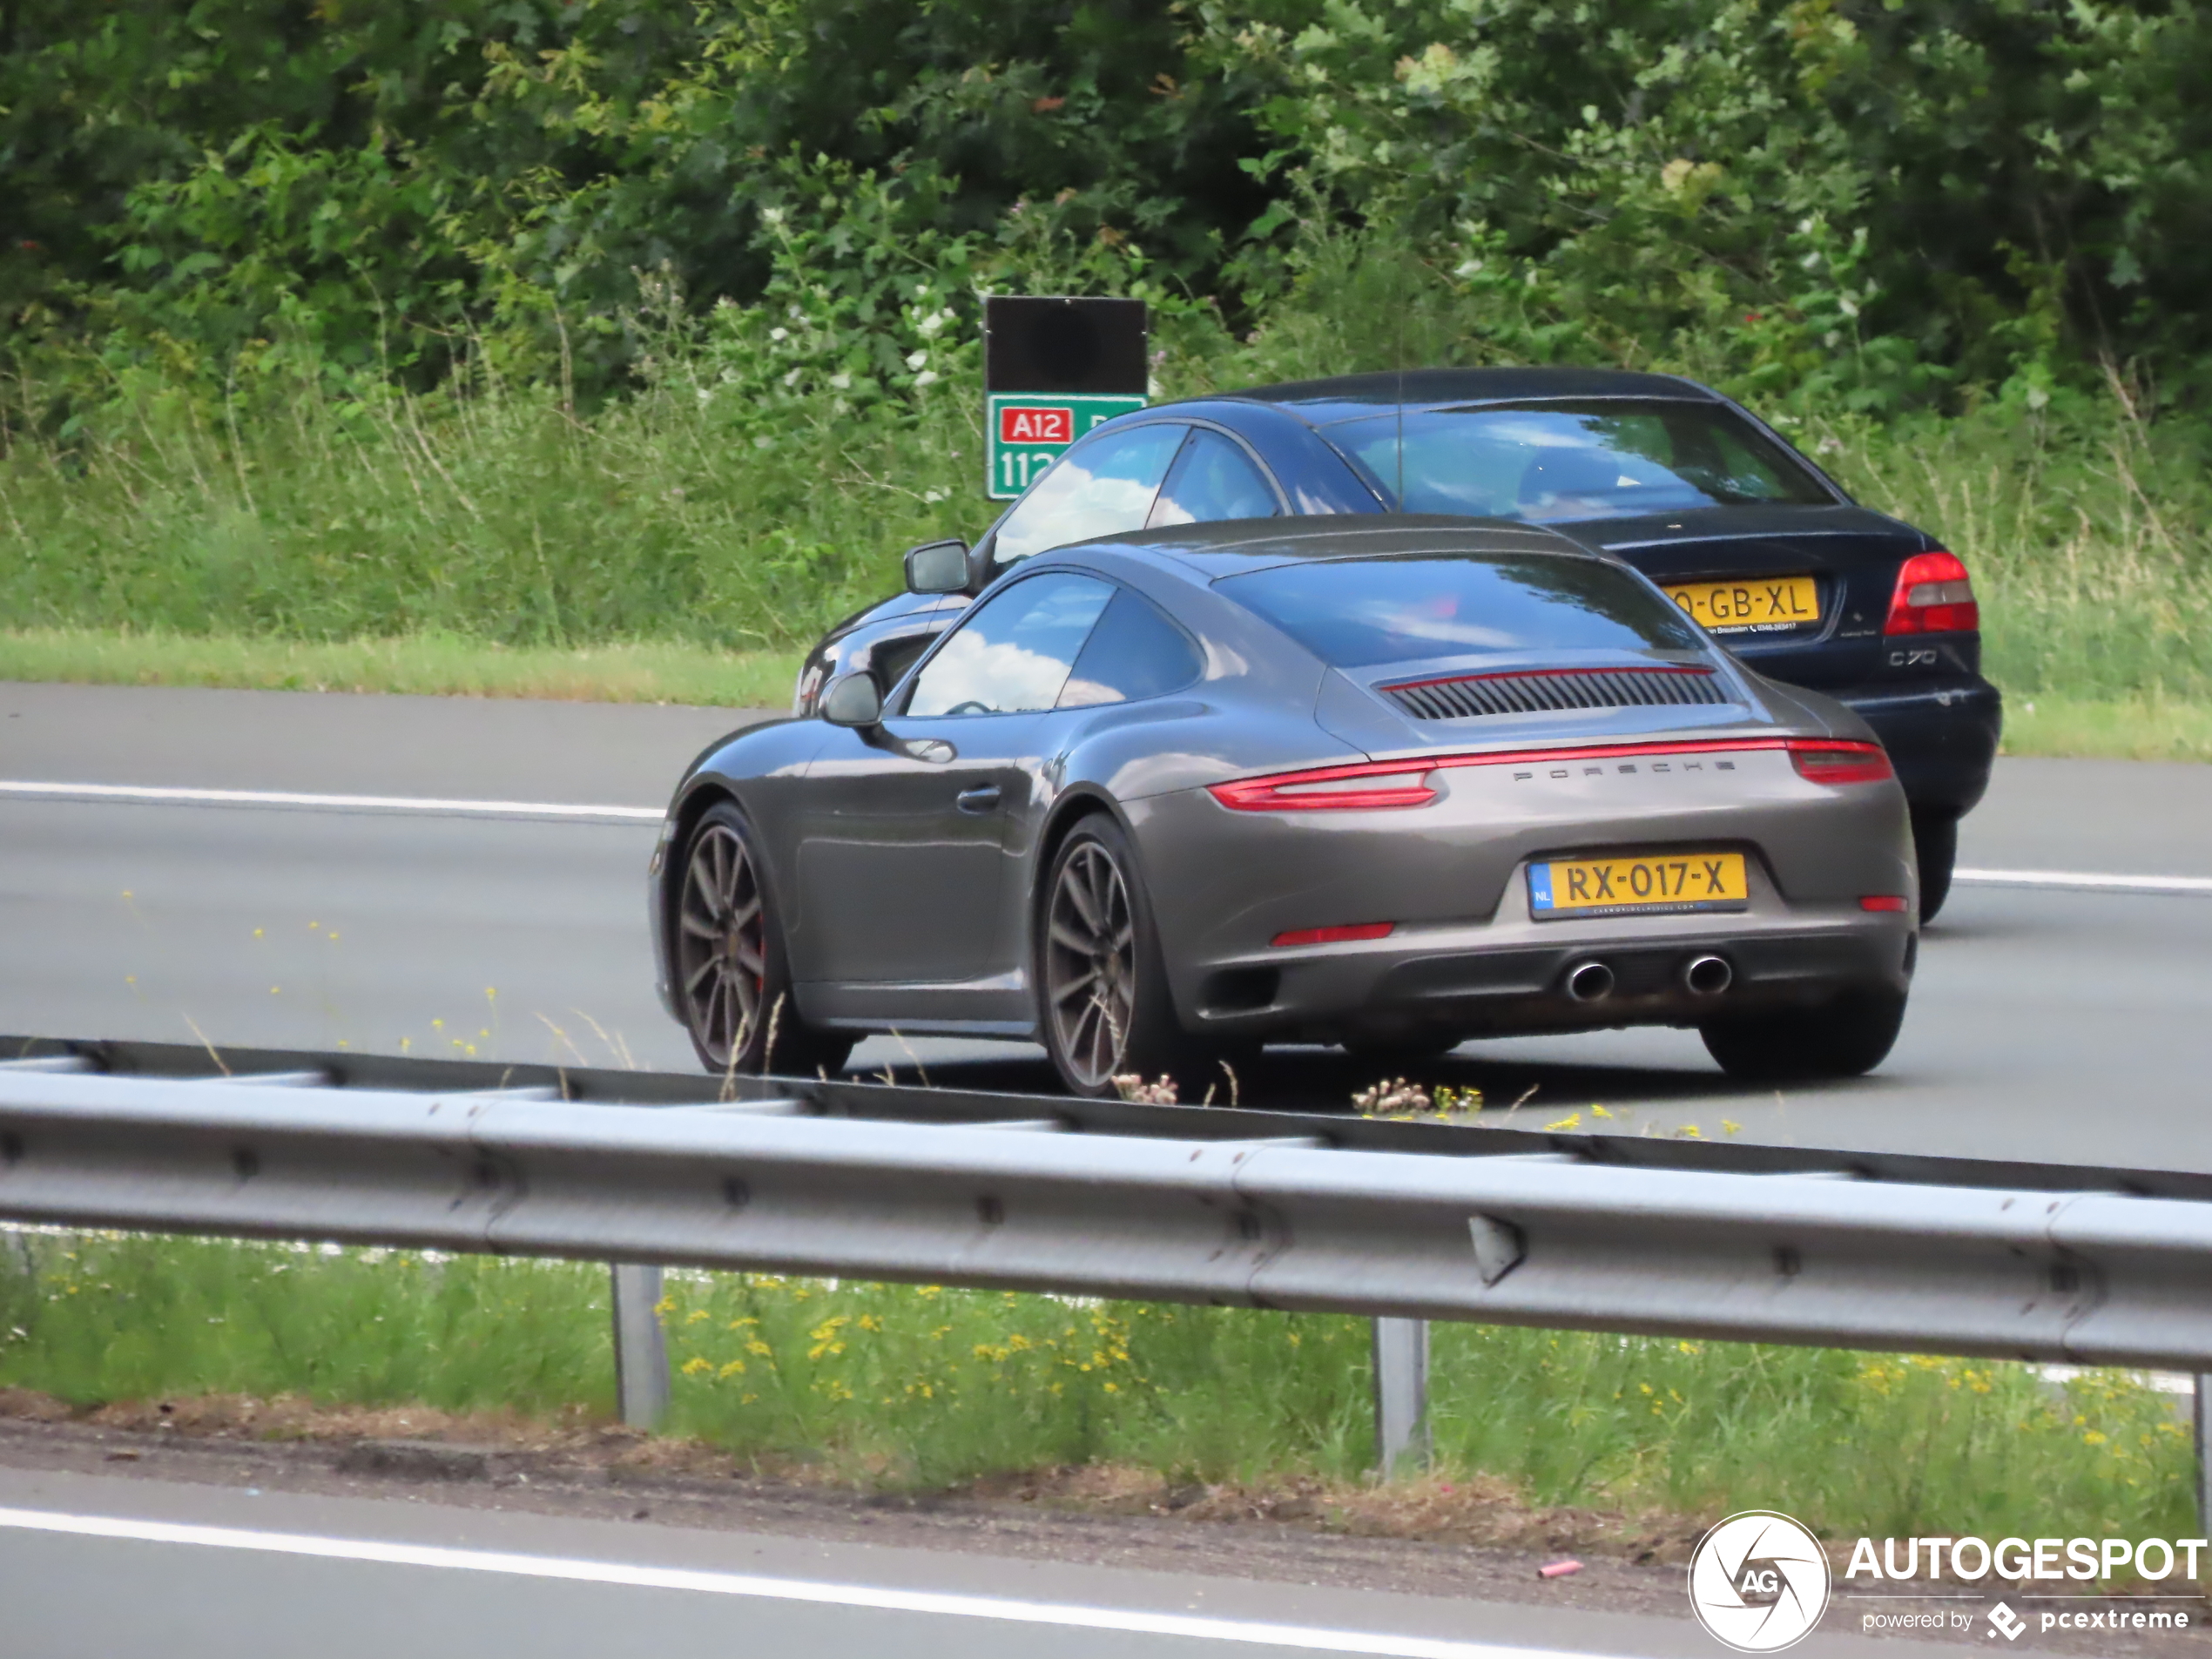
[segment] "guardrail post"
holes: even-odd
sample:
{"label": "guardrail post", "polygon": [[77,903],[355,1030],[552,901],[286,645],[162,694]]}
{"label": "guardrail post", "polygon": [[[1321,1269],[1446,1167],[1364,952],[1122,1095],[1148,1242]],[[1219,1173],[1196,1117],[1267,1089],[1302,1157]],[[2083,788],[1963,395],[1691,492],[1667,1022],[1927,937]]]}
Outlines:
{"label": "guardrail post", "polygon": [[612,1315],[618,1406],[623,1422],[641,1430],[657,1427],[666,1412],[671,1394],[671,1379],[664,1335],[658,1309],[663,1297],[663,1269],[657,1265],[617,1264],[611,1268]]}
{"label": "guardrail post", "polygon": [[1431,1439],[1427,1417],[1429,1327],[1427,1320],[1378,1317],[1372,1322],[1378,1472],[1386,1480],[1405,1467],[1425,1467],[1430,1460]]}
{"label": "guardrail post", "polygon": [[2208,1391],[2212,1389],[2212,1373],[2199,1372],[2194,1376],[2194,1434],[2195,1458],[2195,1487],[2201,1534],[2212,1535],[2207,1529],[2212,1527],[2212,1398],[2208,1398]]}

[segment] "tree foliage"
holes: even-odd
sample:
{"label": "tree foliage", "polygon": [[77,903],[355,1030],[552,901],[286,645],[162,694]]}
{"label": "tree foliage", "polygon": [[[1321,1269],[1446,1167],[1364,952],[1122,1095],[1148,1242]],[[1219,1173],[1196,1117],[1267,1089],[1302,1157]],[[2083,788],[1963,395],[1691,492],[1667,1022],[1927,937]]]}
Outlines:
{"label": "tree foliage", "polygon": [[964,309],[980,285],[1041,280],[1213,304],[1241,332],[1329,267],[1402,268],[1432,356],[1665,362],[1768,396],[1832,396],[1874,411],[1986,386],[2034,408],[2100,361],[2138,362],[2171,388],[2193,389],[2212,347],[2196,260],[2212,239],[2212,27],[2192,0],[1058,0],[1014,8],[952,0],[453,0],[434,8],[349,0],[150,0],[127,6],[6,0],[0,6],[0,295],[10,355],[79,404],[153,385],[231,389],[280,368],[341,383],[440,384],[460,360],[600,395],[640,372],[640,280],[683,293],[697,315],[765,302],[797,249],[853,328],[899,315],[919,282]]}

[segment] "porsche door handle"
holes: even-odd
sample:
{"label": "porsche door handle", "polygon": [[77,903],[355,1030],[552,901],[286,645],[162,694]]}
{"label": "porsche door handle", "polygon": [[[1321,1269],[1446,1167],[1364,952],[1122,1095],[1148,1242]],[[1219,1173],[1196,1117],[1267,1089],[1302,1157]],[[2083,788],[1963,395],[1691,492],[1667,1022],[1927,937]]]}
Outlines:
{"label": "porsche door handle", "polygon": [[956,805],[962,813],[979,815],[995,810],[1001,800],[1001,790],[997,785],[983,785],[963,790],[956,795]]}

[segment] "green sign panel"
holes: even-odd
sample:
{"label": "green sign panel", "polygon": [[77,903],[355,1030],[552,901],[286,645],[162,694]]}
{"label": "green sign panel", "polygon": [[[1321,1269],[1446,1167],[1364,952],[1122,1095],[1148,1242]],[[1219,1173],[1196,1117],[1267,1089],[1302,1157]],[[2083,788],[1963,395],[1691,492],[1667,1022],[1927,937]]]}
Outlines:
{"label": "green sign panel", "polygon": [[1044,469],[1077,440],[1109,419],[1147,406],[1142,395],[1114,395],[993,392],[987,398],[988,495],[994,500],[1010,500],[1021,495]]}

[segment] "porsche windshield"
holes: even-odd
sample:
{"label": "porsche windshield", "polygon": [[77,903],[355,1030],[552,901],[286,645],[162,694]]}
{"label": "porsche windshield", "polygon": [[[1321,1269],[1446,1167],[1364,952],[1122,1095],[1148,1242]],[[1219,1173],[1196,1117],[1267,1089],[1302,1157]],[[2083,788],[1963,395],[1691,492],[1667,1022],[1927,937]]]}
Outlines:
{"label": "porsche windshield", "polygon": [[1403,511],[1548,522],[1660,513],[1716,506],[1831,503],[1831,495],[1792,456],[1724,406],[1684,401],[1606,400],[1406,412],[1397,413],[1365,417],[1329,428],[1325,435],[1363,463]]}
{"label": "porsche windshield", "polygon": [[1494,651],[1691,650],[1702,644],[1697,632],[1674,606],[1627,570],[1597,559],[1537,554],[1456,554],[1301,563],[1221,579],[1216,590],[1266,619],[1335,667],[1349,668]]}

